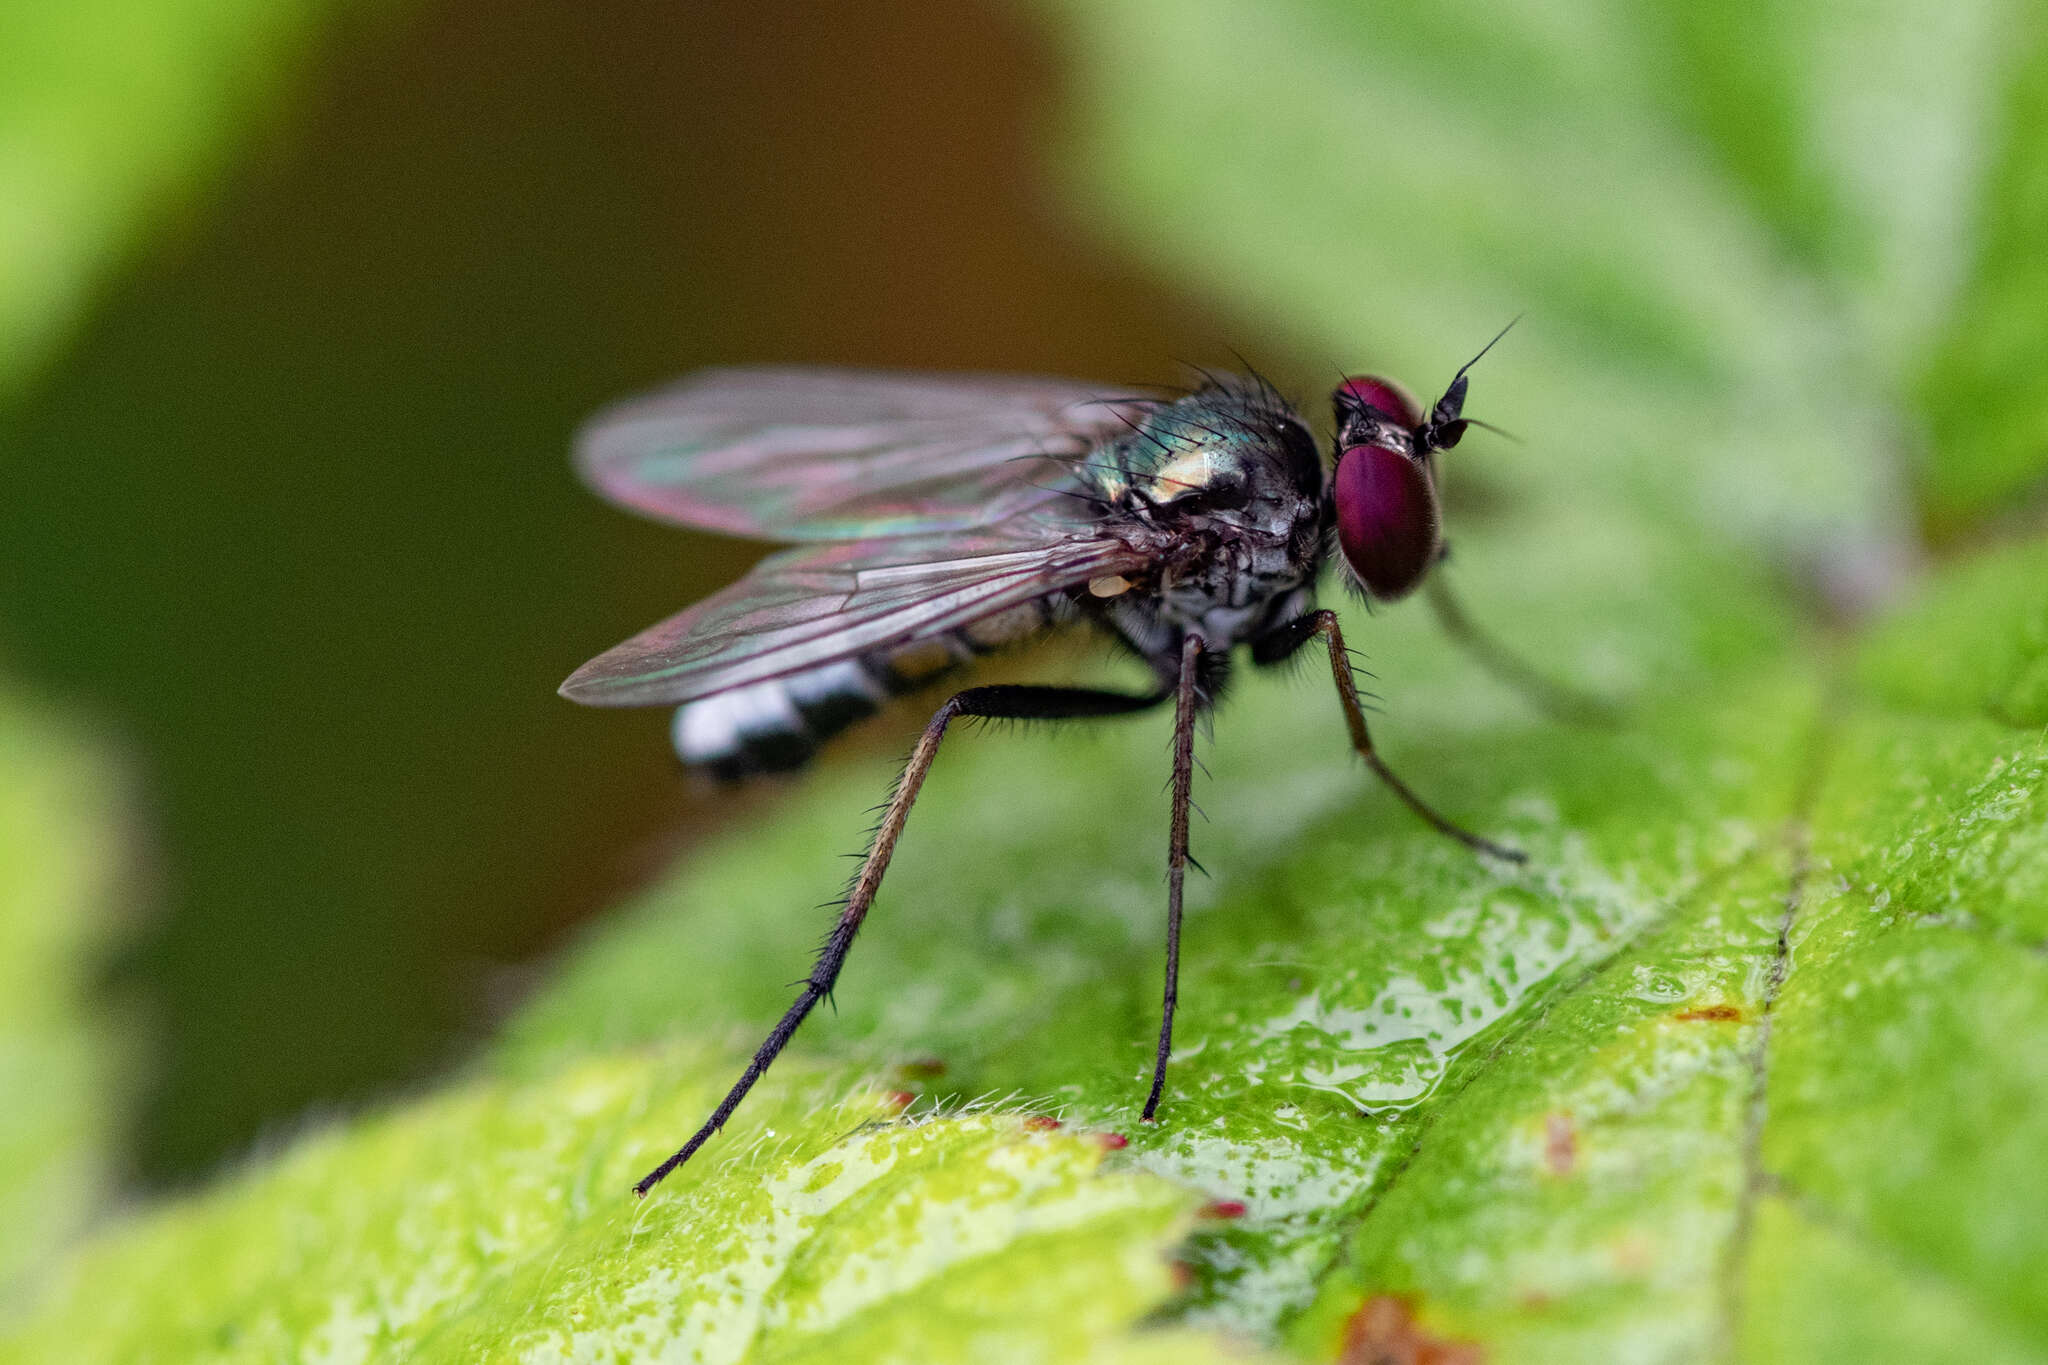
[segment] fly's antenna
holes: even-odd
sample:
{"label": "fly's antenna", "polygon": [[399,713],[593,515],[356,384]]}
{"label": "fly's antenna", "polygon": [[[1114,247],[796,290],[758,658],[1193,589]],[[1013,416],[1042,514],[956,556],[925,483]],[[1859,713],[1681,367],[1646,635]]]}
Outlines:
{"label": "fly's antenna", "polygon": [[1505,326],[1474,356],[1460,367],[1425,421],[1414,433],[1414,443],[1418,455],[1451,448],[1458,444],[1471,420],[1462,417],[1462,409],[1468,384],[1467,374],[1524,316],[1519,314]]}
{"label": "fly's antenna", "polygon": [[1463,419],[1468,426],[1477,427],[1516,444],[1525,444],[1523,438],[1495,424],[1478,419],[1467,419]]}
{"label": "fly's antenna", "polygon": [[1456,387],[1465,378],[1468,371],[1481,359],[1516,325],[1521,321],[1525,314],[1517,314],[1472,359],[1466,362],[1456,373],[1452,382],[1452,387]]}

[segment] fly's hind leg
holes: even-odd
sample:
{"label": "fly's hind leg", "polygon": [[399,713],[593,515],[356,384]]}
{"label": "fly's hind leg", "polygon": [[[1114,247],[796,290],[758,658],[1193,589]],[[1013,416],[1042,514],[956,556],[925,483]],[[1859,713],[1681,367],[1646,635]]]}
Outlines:
{"label": "fly's hind leg", "polygon": [[[690,1141],[635,1185],[635,1193],[644,1197],[656,1184],[687,1161],[728,1120],[819,1001],[830,995],[855,937],[875,897],[913,805],[951,721],[961,717],[1026,720],[1095,718],[1127,714],[1161,704],[1170,693],[1143,696],[1091,689],[1004,685],[965,689],[943,704],[928,724],[908,760],[857,873],[850,884],[842,912],[794,1003],[766,1037],[741,1077]],[[1181,851],[1185,852],[1185,784],[1176,787]],[[1178,884],[1174,881],[1174,927],[1178,926]],[[1169,983],[1169,1019],[1173,992]]]}
{"label": "fly's hind leg", "polygon": [[1261,663],[1275,663],[1291,655],[1319,634],[1326,639],[1333,679],[1354,749],[1392,792],[1418,816],[1440,832],[1481,853],[1518,863],[1526,860],[1522,852],[1477,835],[1440,814],[1398,777],[1377,754],[1364,716],[1350,660],[1335,612],[1319,609],[1295,619],[1254,644],[1254,659]]}

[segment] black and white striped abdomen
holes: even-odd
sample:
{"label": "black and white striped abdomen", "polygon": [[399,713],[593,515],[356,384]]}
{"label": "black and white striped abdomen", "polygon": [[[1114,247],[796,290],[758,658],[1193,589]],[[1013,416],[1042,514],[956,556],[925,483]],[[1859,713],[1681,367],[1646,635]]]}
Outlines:
{"label": "black and white striped abdomen", "polygon": [[681,761],[727,780],[796,769],[806,764],[824,742],[877,710],[891,698],[917,690],[970,659],[1025,640],[1065,616],[1066,600],[1048,597],[954,631],[708,696],[679,706],[673,718],[672,739]]}

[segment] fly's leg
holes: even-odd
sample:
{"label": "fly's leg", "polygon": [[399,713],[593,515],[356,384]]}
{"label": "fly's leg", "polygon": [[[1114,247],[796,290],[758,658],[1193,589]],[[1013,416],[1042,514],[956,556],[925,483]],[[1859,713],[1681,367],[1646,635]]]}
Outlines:
{"label": "fly's leg", "polygon": [[1479,852],[1518,863],[1526,860],[1523,853],[1468,831],[1434,810],[1388,767],[1375,751],[1361,706],[1352,667],[1335,612],[1320,610],[1304,614],[1254,644],[1254,660],[1268,664],[1286,658],[1320,633],[1326,640],[1334,683],[1354,748],[1374,773],[1420,818],[1442,833]]}
{"label": "fly's leg", "polygon": [[[643,1197],[660,1181],[683,1164],[724,1125],[819,1001],[830,995],[852,943],[874,899],[914,803],[951,721],[963,716],[998,719],[1074,719],[1113,716],[1143,710],[1165,701],[1166,694],[1141,696],[1089,689],[1005,685],[965,689],[943,704],[925,728],[890,799],[861,866],[850,885],[842,912],[794,1003],[766,1037],[738,1081],[691,1140],[633,1187]],[[1180,807],[1181,849],[1185,851],[1185,805]],[[1173,899],[1176,930],[1178,922],[1178,880]]]}
{"label": "fly's leg", "polygon": [[1612,727],[1620,721],[1619,710],[1612,703],[1563,685],[1546,676],[1472,621],[1441,572],[1429,576],[1426,591],[1431,606],[1444,633],[1499,681],[1522,694],[1534,707],[1560,721],[1583,726]]}
{"label": "fly's leg", "polygon": [[1193,764],[1193,737],[1196,709],[1196,668],[1205,645],[1200,637],[1192,634],[1184,639],[1176,695],[1168,872],[1169,901],[1166,969],[1161,1026],[1151,1087],[1141,1118],[1153,1120],[1161,1099],[1170,1052],[1176,1004],[1185,871],[1189,860],[1188,833]]}

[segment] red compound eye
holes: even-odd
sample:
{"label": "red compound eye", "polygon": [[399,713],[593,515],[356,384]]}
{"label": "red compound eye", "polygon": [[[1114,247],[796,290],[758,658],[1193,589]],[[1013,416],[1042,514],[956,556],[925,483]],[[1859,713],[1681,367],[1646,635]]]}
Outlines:
{"label": "red compound eye", "polygon": [[1423,412],[1413,396],[1394,380],[1376,376],[1351,376],[1342,381],[1333,395],[1340,445],[1364,444],[1375,434],[1373,428],[1391,423],[1404,431],[1411,431],[1423,422]]}
{"label": "red compound eye", "polygon": [[1338,539],[1342,553],[1370,595],[1387,601],[1404,595],[1418,584],[1438,554],[1440,524],[1435,490],[1421,464],[1399,451],[1382,445],[1356,445],[1341,451],[1333,489]]}

